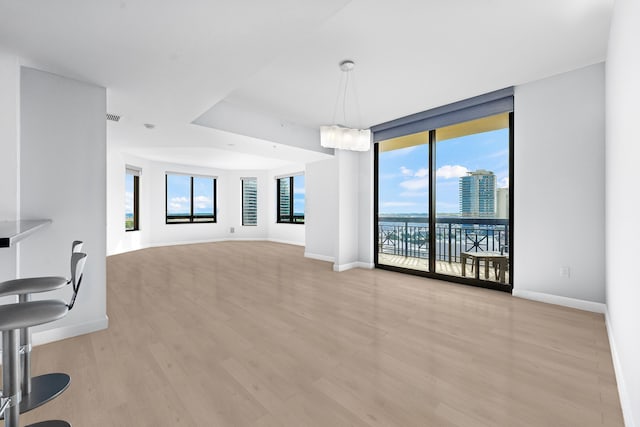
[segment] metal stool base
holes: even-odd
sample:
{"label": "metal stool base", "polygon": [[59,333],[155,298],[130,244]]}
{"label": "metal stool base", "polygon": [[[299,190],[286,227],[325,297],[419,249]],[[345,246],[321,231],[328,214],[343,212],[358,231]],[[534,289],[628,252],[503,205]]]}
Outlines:
{"label": "metal stool base", "polygon": [[59,420],[48,420],[50,421],[45,421],[39,422],[25,426],[26,427],[71,427],[71,424],[65,421]]}
{"label": "metal stool base", "polygon": [[[62,373],[53,373],[32,377],[32,391],[27,395],[23,395],[20,404],[20,413],[25,413],[42,405],[55,398],[67,389],[70,383],[70,379],[69,375]],[[0,419],[5,418],[1,415]]]}

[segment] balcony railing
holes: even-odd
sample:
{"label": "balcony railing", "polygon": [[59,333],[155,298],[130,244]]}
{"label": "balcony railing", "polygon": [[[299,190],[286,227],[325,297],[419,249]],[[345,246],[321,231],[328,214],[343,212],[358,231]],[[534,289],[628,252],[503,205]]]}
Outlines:
{"label": "balcony railing", "polygon": [[[435,241],[436,245],[435,252],[436,260],[450,262],[461,262],[460,256],[461,252],[495,251],[502,251],[509,245],[509,219],[503,219],[442,217],[436,219],[435,229],[436,235]],[[429,236],[428,217],[390,217],[380,216],[378,222],[378,252],[386,254],[427,259],[429,252]]]}

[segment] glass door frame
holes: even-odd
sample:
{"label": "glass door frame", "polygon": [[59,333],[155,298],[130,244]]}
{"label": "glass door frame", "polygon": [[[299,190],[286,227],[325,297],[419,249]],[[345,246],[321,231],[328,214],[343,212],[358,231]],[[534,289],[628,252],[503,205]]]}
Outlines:
{"label": "glass door frame", "polygon": [[436,193],[435,189],[436,179],[435,161],[436,157],[436,129],[425,129],[421,131],[429,131],[428,164],[429,175],[428,182],[428,213],[428,249],[428,261],[429,271],[423,271],[379,263],[379,147],[379,143],[374,143],[373,167],[374,171],[374,216],[373,220],[374,252],[374,266],[381,269],[420,276],[457,283],[512,293],[513,289],[514,229],[514,118],[514,112],[510,110],[509,115],[509,229],[508,233],[509,257],[509,281],[504,284],[480,279],[443,274],[436,271]]}

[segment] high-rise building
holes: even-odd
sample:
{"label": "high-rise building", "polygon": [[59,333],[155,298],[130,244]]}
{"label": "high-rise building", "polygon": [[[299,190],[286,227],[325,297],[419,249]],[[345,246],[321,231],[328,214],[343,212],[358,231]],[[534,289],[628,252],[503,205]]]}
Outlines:
{"label": "high-rise building", "polygon": [[502,219],[507,219],[509,216],[509,188],[498,188],[496,192],[496,217]]}
{"label": "high-rise building", "polygon": [[469,172],[467,176],[460,177],[459,182],[459,190],[460,212],[462,216],[469,217],[494,217],[496,210],[496,177],[492,171],[480,169],[475,171]]}

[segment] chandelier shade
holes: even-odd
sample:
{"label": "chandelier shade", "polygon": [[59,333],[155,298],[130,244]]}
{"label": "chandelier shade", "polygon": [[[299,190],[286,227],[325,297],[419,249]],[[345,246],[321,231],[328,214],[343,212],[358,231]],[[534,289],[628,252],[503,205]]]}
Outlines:
{"label": "chandelier shade", "polygon": [[370,149],[371,139],[371,131],[368,129],[355,129],[336,125],[320,126],[321,147],[343,149],[355,151],[367,151]]}

